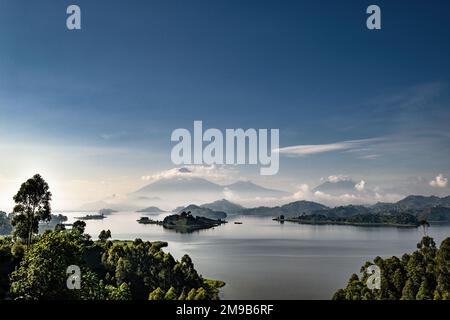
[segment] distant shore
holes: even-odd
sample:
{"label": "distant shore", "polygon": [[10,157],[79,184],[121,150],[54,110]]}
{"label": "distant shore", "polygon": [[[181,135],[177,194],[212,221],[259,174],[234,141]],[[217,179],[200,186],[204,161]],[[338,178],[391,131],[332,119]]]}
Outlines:
{"label": "distant shore", "polygon": [[357,222],[337,221],[331,220],[315,221],[305,220],[294,218],[288,218],[282,219],[278,218],[274,218],[273,221],[284,222],[291,222],[300,224],[319,225],[345,225],[350,226],[373,227],[390,227],[411,228],[415,228],[419,227],[415,224],[408,224],[386,223],[363,223]]}

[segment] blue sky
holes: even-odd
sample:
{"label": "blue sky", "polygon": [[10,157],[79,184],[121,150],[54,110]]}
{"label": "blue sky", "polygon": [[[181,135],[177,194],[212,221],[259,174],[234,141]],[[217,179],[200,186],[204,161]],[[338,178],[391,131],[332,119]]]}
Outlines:
{"label": "blue sky", "polygon": [[[280,128],[280,147],[329,144],[358,140],[357,145],[335,151],[282,156],[279,175],[272,177],[260,177],[254,168],[239,167],[235,178],[248,178],[266,185],[295,191],[300,184],[317,185],[324,176],[344,175],[387,190],[397,187],[400,193],[449,194],[447,187],[432,187],[429,182],[440,174],[449,177],[450,123],[450,3],[446,1],[254,1],[247,0],[181,1],[22,1],[0,0],[0,145],[4,151],[0,165],[0,186],[5,192],[0,204],[7,205],[13,191],[21,181],[36,171],[43,173],[52,184],[61,207],[133,189],[145,183],[140,177],[172,168],[170,157],[170,132],[179,127],[192,128],[193,120],[203,120],[204,127],[227,128]],[[79,4],[82,12],[82,31],[68,31],[65,26],[66,7],[73,3]],[[370,3],[380,5],[382,13],[382,30],[368,31],[365,25],[365,10]],[[418,182],[416,187],[410,183],[411,179]]]}

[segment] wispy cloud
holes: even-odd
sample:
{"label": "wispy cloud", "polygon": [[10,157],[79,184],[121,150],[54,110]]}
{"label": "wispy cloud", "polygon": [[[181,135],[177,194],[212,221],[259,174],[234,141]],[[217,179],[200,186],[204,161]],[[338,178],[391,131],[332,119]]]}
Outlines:
{"label": "wispy cloud", "polygon": [[326,144],[304,145],[298,145],[280,148],[273,151],[281,154],[302,156],[314,154],[330,152],[339,151],[347,151],[356,149],[360,149],[360,148],[382,140],[382,138],[369,138],[371,139],[350,140],[337,142]]}
{"label": "wispy cloud", "polygon": [[340,174],[338,175],[331,175],[326,178],[323,178],[323,177],[319,180],[322,182],[327,181],[332,183],[336,183],[342,181],[351,181],[350,177],[349,177],[345,175]]}

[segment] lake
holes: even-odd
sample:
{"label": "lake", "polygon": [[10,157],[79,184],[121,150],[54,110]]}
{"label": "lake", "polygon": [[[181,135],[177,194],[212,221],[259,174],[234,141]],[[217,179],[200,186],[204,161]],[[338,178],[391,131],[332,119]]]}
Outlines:
{"label": "lake", "polygon": [[[87,220],[86,232],[96,239],[101,230],[111,229],[113,239],[130,240],[137,238],[152,241],[158,240],[167,241],[170,245],[164,250],[169,252],[177,259],[186,253],[192,258],[196,268],[205,278],[221,279],[227,283],[221,291],[221,299],[330,299],[337,289],[345,286],[348,279],[352,273],[358,273],[364,262],[377,256],[388,257],[414,251],[422,236],[420,228],[364,227],[329,225],[304,225],[286,222],[282,224],[265,217],[239,217],[231,219],[229,223],[217,227],[188,234],[178,233],[158,225],[142,225],[135,221],[142,216],[160,220],[167,214],[153,215],[131,212],[116,212],[101,220]],[[450,236],[450,225],[432,225],[427,232],[438,244],[445,238]],[[73,222],[76,217],[85,216],[85,212],[64,212],[69,218],[69,222]],[[233,224],[239,220],[244,224]]]}

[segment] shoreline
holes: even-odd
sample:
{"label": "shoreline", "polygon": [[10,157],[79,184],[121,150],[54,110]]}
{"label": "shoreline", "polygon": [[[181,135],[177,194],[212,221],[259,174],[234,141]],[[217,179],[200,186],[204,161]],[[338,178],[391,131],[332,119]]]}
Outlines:
{"label": "shoreline", "polygon": [[419,226],[412,224],[404,224],[382,223],[359,223],[353,222],[335,221],[331,220],[319,221],[313,221],[293,219],[284,219],[274,218],[273,221],[282,222],[289,222],[301,224],[316,225],[344,225],[349,226],[372,227],[387,227],[410,228],[416,228]]}

